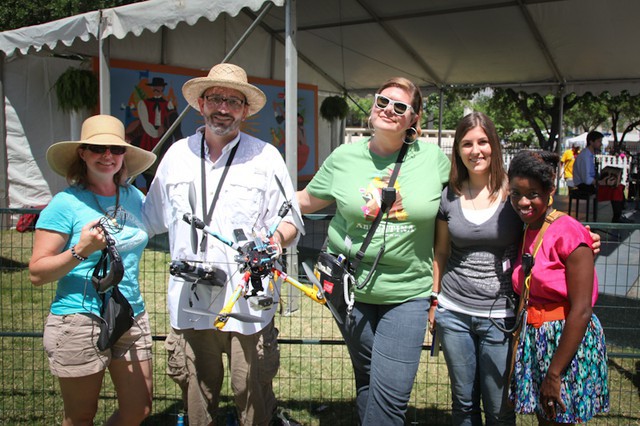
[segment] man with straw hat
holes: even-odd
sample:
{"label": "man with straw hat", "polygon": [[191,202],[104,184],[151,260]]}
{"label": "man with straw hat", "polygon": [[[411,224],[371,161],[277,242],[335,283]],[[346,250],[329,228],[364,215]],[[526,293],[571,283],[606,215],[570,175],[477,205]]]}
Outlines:
{"label": "man with straw hat", "polygon": [[[195,262],[199,265],[215,268],[217,276],[227,276],[216,285],[185,281],[184,277],[171,275],[167,294],[172,330],[184,338],[187,371],[189,376],[187,409],[190,426],[215,424],[220,391],[224,376],[222,356],[228,356],[231,382],[240,425],[269,425],[275,414],[277,404],[271,384],[279,365],[278,332],[274,325],[275,305],[263,310],[241,296],[231,312],[253,317],[254,323],[230,317],[221,329],[215,327],[214,322],[235,289],[242,281],[234,257],[238,252],[215,238],[198,233],[197,241],[191,241],[192,229],[182,218],[186,212],[203,220],[209,228],[223,237],[241,244],[278,223],[278,211],[285,201],[295,201],[294,190],[281,154],[270,144],[240,131],[242,122],[262,109],[266,101],[264,93],[257,87],[248,83],[246,72],[238,66],[224,63],[215,65],[206,77],[194,78],[184,84],[182,91],[187,102],[202,114],[205,124],[192,135],[173,144],[162,160],[149,190],[143,211],[150,233],[169,232],[170,250],[173,261]],[[273,236],[273,244],[285,246],[296,242],[298,231],[290,211],[279,224]],[[207,310],[214,315],[192,314],[194,310]],[[277,283],[273,298],[278,300],[279,288]],[[277,179],[281,182],[287,194],[279,190]]]}

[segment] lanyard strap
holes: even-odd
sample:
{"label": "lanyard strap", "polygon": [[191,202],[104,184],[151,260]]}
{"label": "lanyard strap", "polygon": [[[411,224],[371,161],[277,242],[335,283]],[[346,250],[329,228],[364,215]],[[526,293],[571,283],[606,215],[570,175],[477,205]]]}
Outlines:
{"label": "lanyard strap", "polygon": [[[202,196],[203,201],[202,206],[203,220],[205,224],[210,224],[215,206],[219,197],[222,186],[237,150],[241,140],[238,141],[229,154],[229,155],[212,201],[207,213],[206,171],[205,150],[205,132],[203,131],[201,142],[201,174]],[[201,242],[201,251],[205,251],[206,237],[206,233],[203,233],[203,238]]]}
{"label": "lanyard strap", "polygon": [[[524,271],[525,275],[525,279],[519,304],[518,313],[527,308],[529,299],[531,278],[532,270],[536,254],[540,248],[543,240],[543,236],[549,226],[557,219],[566,214],[555,209],[545,217],[545,220],[537,236],[533,246],[533,252],[530,254],[531,258],[531,264],[527,271]],[[525,242],[526,232],[528,228],[528,224],[524,230],[522,246],[522,256],[529,255],[525,251]]]}
{"label": "lanyard strap", "polygon": [[[355,274],[356,270],[363,258],[367,248],[371,242],[375,232],[383,216],[392,206],[396,198],[396,192],[394,186],[402,163],[409,146],[409,144],[403,143],[399,153],[393,170],[389,180],[388,186],[382,189],[381,206],[363,242],[355,256],[355,258],[350,264],[351,273]],[[371,274],[375,269],[384,249],[384,244],[383,244],[369,275],[362,285],[363,288],[370,278]]]}

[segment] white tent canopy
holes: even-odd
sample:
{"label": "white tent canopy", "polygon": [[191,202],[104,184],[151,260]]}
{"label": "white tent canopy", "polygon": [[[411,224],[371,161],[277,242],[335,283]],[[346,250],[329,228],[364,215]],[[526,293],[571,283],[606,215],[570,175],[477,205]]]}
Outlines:
{"label": "white tent canopy", "polygon": [[[588,132],[585,132],[579,135],[565,139],[565,148],[569,148],[575,146],[579,147],[580,149],[584,149],[586,146],[586,139]],[[605,135],[602,140],[602,144],[603,148],[607,148],[609,144],[609,138]]]}
{"label": "white tent canopy", "polygon": [[[251,76],[289,81],[286,71],[296,65],[299,82],[318,86],[321,96],[346,91],[371,93],[385,78],[404,75],[428,90],[444,90],[452,86],[494,86],[540,91],[639,91],[640,59],[628,46],[640,39],[640,27],[636,21],[640,13],[640,0],[407,0],[400,2],[381,0],[294,0],[291,8],[273,6],[231,60],[244,67]],[[41,25],[0,33],[0,51],[6,55],[0,69],[7,107],[7,146],[10,168],[18,161],[33,161],[51,189],[57,189],[44,162],[44,148],[54,141],[68,137],[68,130],[49,90],[56,77],[65,69],[60,59],[52,58],[51,54],[111,58],[207,70],[231,51],[265,5],[286,6],[286,0],[151,0],[145,2],[84,14]],[[296,60],[286,54],[286,10],[294,10]],[[11,193],[11,206],[37,204],[31,199],[40,197]],[[31,151],[32,157],[12,158],[16,144]],[[326,123],[320,123],[320,147],[324,146],[322,127]],[[108,93],[108,85],[102,84],[103,93]]]}
{"label": "white tent canopy", "polygon": [[[564,87],[565,91],[604,90],[616,91],[636,86],[640,81],[640,57],[629,50],[629,43],[640,40],[640,29],[636,21],[640,13],[640,2],[633,0],[409,0],[398,2],[383,0],[296,0],[297,46],[301,61],[316,71],[300,70],[301,82],[319,85],[321,90],[373,90],[387,76],[402,75],[427,87],[474,85],[506,86],[537,90]],[[213,58],[233,42],[235,33],[219,33],[220,28],[231,30],[226,14],[242,23],[265,3],[282,6],[285,0],[152,0],[89,13],[37,26],[0,33],[0,50],[9,56],[44,51],[97,55],[97,38],[111,39],[111,57],[203,69],[209,69]],[[251,53],[242,64],[253,76],[284,79],[284,64],[281,45]],[[271,8],[254,39],[283,39],[285,27],[285,9]],[[158,31],[163,27],[174,31]]]}

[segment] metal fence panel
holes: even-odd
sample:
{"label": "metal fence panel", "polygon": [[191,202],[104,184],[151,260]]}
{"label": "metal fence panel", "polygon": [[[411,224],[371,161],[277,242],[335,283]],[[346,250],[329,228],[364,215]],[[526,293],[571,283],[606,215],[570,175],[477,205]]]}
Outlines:
{"label": "metal fence panel", "polygon": [[[0,232],[0,410],[0,424],[59,424],[63,408],[57,381],[50,373],[42,344],[42,328],[56,289],[54,283],[36,288],[29,283],[27,269],[33,242],[33,234],[2,228]],[[347,350],[328,310],[290,291],[284,298],[283,314],[276,317],[281,351],[281,367],[274,384],[280,405],[293,419],[304,424],[356,425],[353,375]],[[610,355],[611,412],[590,422],[605,425],[639,424],[640,420],[640,307],[638,273],[640,238],[640,225],[599,224],[592,224],[603,236],[603,248],[597,262],[601,293],[596,312],[604,326]],[[163,342],[169,330],[166,297],[169,258],[166,235],[153,238],[143,255],[140,280],[154,335],[154,403],[152,415],[145,421],[144,425],[173,425],[183,409],[180,390],[166,374],[166,353]],[[451,424],[451,404],[448,374],[442,353],[436,357],[429,357],[430,339],[428,335],[411,399],[407,417],[408,424],[442,425]],[[328,217],[315,216],[313,221],[306,217],[307,234],[299,243],[299,260],[312,262],[325,239]],[[101,395],[96,423],[104,423],[116,405],[116,397],[107,373]],[[224,382],[219,423],[223,424],[233,409],[230,387]],[[536,424],[533,416],[518,416],[518,424]],[[0,216],[19,214],[24,211],[3,210]],[[298,306],[289,309],[295,300]],[[3,217],[1,223],[11,223]]]}

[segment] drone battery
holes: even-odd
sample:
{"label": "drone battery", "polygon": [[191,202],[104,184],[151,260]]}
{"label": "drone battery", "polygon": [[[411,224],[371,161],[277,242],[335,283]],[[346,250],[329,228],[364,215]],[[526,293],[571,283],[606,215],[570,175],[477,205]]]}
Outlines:
{"label": "drone battery", "polygon": [[341,314],[346,312],[347,306],[344,293],[344,277],[347,273],[346,266],[346,261],[342,260],[344,256],[337,257],[331,253],[321,252],[315,267],[315,274],[323,288],[325,296],[331,305]]}

